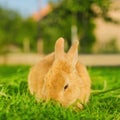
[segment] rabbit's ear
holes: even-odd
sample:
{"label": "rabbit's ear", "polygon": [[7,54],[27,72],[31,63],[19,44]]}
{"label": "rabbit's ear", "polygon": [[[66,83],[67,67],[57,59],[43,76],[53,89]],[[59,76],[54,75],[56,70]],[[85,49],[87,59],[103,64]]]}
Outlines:
{"label": "rabbit's ear", "polygon": [[72,65],[76,65],[76,64],[78,60],[78,48],[79,42],[80,41],[76,40],[71,47],[68,52],[67,55],[72,64]]}
{"label": "rabbit's ear", "polygon": [[55,47],[55,59],[59,59],[63,57],[64,55],[64,39],[63,38],[59,38],[56,42]]}

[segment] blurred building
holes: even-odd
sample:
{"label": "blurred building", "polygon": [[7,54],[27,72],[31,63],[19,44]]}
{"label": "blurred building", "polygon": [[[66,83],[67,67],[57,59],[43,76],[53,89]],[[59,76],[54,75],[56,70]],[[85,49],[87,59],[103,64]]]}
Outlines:
{"label": "blurred building", "polygon": [[35,21],[39,21],[40,20],[52,11],[52,6],[49,4],[47,4],[47,6],[39,11],[33,14],[33,16],[32,16]]}
{"label": "blurred building", "polygon": [[[104,49],[102,50],[107,49],[118,49],[119,52],[120,50],[120,4],[120,0],[113,0],[113,2],[110,7],[110,11],[108,13],[109,16],[116,21],[118,21],[119,23],[119,24],[112,23],[110,22],[106,22],[101,18],[99,18],[95,19],[96,28],[94,32],[96,36],[97,40],[96,44],[95,49],[96,52],[101,49]],[[111,48],[110,47],[111,45]]]}

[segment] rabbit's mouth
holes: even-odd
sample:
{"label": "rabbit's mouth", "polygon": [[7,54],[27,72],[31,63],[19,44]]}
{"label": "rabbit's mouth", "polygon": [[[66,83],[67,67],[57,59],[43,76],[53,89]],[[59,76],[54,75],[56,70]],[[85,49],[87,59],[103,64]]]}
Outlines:
{"label": "rabbit's mouth", "polygon": [[63,106],[67,107],[71,105],[76,102],[75,98],[74,100],[69,100],[71,101],[65,100],[59,101],[62,105]]}

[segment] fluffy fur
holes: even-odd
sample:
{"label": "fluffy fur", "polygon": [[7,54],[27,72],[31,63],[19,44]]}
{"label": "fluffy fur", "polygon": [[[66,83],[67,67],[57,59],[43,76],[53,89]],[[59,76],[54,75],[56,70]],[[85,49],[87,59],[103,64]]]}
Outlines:
{"label": "fluffy fur", "polygon": [[30,72],[28,76],[28,83],[29,89],[31,94],[35,94],[37,100],[42,99],[47,100],[49,99],[53,99],[60,102],[63,106],[68,106],[75,103],[79,108],[80,108],[84,107],[81,105],[84,104],[88,102],[90,94],[91,81],[85,66],[80,63],[78,59],[78,41],[75,41],[68,52],[66,54],[64,51],[64,40],[63,38],[59,38],[56,42],[55,47],[55,52],[47,56],[37,64],[31,68]]}

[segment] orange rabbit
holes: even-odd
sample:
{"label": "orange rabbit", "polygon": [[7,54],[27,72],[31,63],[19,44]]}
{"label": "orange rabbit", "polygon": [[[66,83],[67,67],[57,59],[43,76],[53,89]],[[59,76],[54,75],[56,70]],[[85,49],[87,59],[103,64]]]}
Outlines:
{"label": "orange rabbit", "polygon": [[84,107],[81,105],[84,104],[88,102],[90,94],[91,81],[85,66],[80,63],[78,59],[78,41],[75,41],[68,52],[66,54],[64,51],[64,40],[63,38],[59,38],[56,42],[55,47],[55,52],[47,56],[37,64],[31,69],[28,78],[28,84],[30,91],[31,94],[35,94],[37,100],[42,99],[46,100],[51,99],[58,101],[64,106],[68,106],[75,103],[79,108],[80,108]]}

